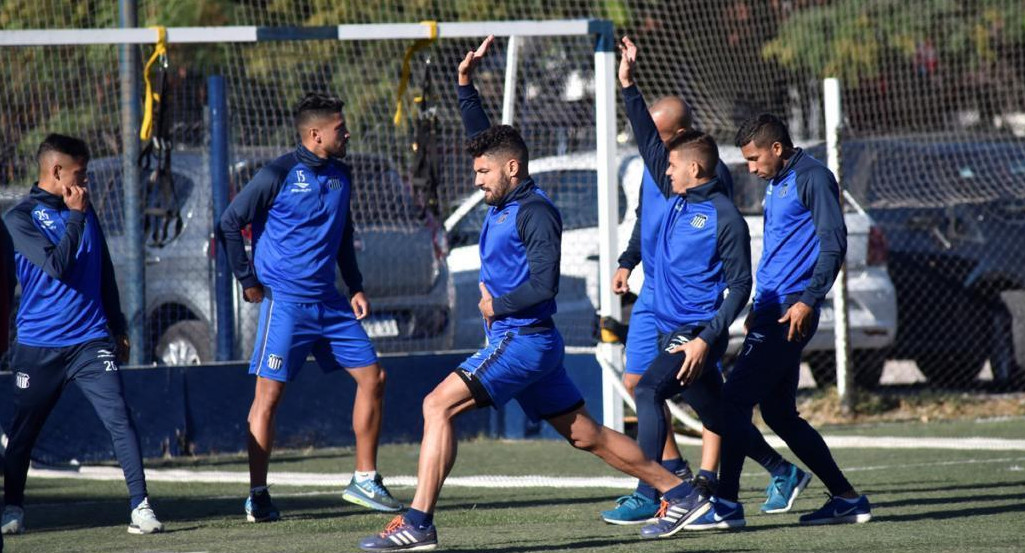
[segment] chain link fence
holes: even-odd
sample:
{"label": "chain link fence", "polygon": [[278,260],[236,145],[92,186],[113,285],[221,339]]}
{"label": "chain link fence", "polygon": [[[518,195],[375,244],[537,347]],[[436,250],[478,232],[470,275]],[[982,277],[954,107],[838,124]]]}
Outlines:
{"label": "chain link fence", "polygon": [[[637,79],[647,98],[680,94],[693,105],[696,125],[715,136],[727,151],[740,120],[766,110],[785,116],[797,141],[823,158],[822,77],[839,77],[843,88],[842,179],[849,193],[851,324],[856,381],[863,386],[925,382],[930,386],[987,389],[1020,388],[1025,372],[1025,35],[1025,6],[1015,0],[918,0],[907,2],[836,0],[537,1],[332,3],[193,0],[174,4],[139,0],[139,26],[258,25],[278,27],[392,22],[605,18],[642,47]],[[360,261],[376,316],[367,326],[380,350],[398,352],[477,347],[483,335],[476,309],[476,235],[484,211],[473,195],[471,164],[464,152],[454,88],[455,67],[473,42],[441,39],[412,55],[410,85],[399,126],[391,122],[408,41],[330,41],[171,46],[169,73],[171,178],[146,180],[146,353],[151,362],[188,362],[211,359],[214,329],[212,223],[205,115],[207,75],[221,74],[228,82],[232,148],[231,185],[237,190],[264,163],[295,145],[289,110],[307,89],[329,90],[345,99],[358,190],[353,202]],[[514,119],[531,148],[531,170],[561,208],[566,226],[558,324],[571,345],[593,345],[598,282],[595,171],[593,44],[585,38],[543,38],[521,42]],[[0,48],[0,187],[6,202],[34,180],[32,153],[45,132],[65,132],[85,137],[93,149],[91,193],[115,252],[122,223],[117,48],[109,46]],[[3,28],[106,28],[117,26],[116,6],[41,1],[0,6]],[[639,180],[625,117],[620,109],[620,240],[629,235]],[[493,121],[500,120],[508,41],[502,39],[479,72],[477,83]],[[742,160],[726,156],[737,182],[737,202],[756,231],[765,183],[746,175]],[[832,381],[831,327],[827,304],[818,344],[808,348],[809,368],[819,383]],[[236,297],[236,359],[248,358],[255,330],[255,312]]]}

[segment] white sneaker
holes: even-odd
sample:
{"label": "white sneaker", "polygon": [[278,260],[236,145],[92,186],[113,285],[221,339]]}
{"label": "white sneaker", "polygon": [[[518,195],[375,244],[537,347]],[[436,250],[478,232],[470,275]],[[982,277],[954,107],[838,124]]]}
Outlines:
{"label": "white sneaker", "polygon": [[9,505],[4,507],[2,518],[2,523],[0,523],[0,532],[6,535],[17,534],[21,534],[25,532],[24,515],[24,510],[20,507]]}
{"label": "white sneaker", "polygon": [[165,526],[157,518],[147,498],[133,510],[131,514],[131,522],[128,528],[128,533],[135,534],[149,534],[162,532]]}

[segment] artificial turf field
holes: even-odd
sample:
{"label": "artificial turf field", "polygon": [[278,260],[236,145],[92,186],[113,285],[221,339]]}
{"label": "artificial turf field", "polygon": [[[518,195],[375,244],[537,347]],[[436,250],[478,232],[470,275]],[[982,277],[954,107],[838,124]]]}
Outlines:
{"label": "artificial turf field", "polygon": [[[444,489],[435,519],[439,529],[439,550],[510,552],[589,551],[607,552],[670,551],[898,551],[902,553],[960,551],[1025,551],[1025,450],[844,448],[833,451],[852,483],[871,498],[874,520],[861,526],[797,527],[797,516],[819,507],[825,499],[823,486],[815,479],[788,514],[760,515],[757,511],[768,476],[749,461],[745,467],[741,498],[746,508],[748,528],[732,532],[684,532],[658,542],[639,539],[637,526],[606,526],[598,517],[626,488],[489,488],[454,486]],[[303,486],[273,485],[271,490],[284,519],[274,524],[247,524],[241,508],[248,487],[244,483],[176,482],[150,481],[150,496],[168,531],[163,535],[137,536],[126,534],[127,504],[123,482],[30,477],[26,503],[28,534],[7,537],[5,552],[328,552],[355,551],[359,538],[383,528],[392,516],[369,512],[340,500],[340,486],[323,485]],[[559,442],[505,442],[478,440],[461,444],[453,477],[481,475],[540,475],[566,477],[619,477],[595,458]],[[875,437],[882,436],[955,438],[980,437],[1025,440],[1025,418],[998,421],[888,424],[824,429],[825,435]],[[341,473],[352,471],[351,450],[281,451],[271,463],[272,479],[275,472]],[[245,456],[227,455],[146,463],[152,473],[170,468],[245,473]],[[417,445],[396,445],[381,447],[380,469],[385,476],[415,475]],[[404,501],[411,499],[413,488],[392,485],[392,493]],[[683,455],[696,460],[698,448],[686,446]]]}

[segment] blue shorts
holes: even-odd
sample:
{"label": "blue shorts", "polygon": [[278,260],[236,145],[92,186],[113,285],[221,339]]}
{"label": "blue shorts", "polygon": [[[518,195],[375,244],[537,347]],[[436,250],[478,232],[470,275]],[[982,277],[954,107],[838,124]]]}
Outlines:
{"label": "blue shorts", "polygon": [[290,382],[295,378],[311,351],[324,372],[364,367],[377,362],[377,355],[369,338],[346,300],[342,298],[327,302],[291,302],[266,297],[262,303],[258,330],[249,372],[258,376],[282,382]]}
{"label": "blue shorts", "polygon": [[642,290],[632,308],[629,324],[626,346],[626,361],[625,374],[643,374],[659,354],[659,334],[656,324],[656,318],[650,304],[654,291],[645,285]]}
{"label": "blue shorts", "polygon": [[582,395],[568,376],[563,365],[564,345],[561,335],[555,328],[545,329],[514,329],[492,333],[489,337],[489,344],[464,361],[456,372],[469,388],[479,408],[493,404],[496,408],[515,398],[527,416],[535,422],[568,413],[582,406],[584,402]]}

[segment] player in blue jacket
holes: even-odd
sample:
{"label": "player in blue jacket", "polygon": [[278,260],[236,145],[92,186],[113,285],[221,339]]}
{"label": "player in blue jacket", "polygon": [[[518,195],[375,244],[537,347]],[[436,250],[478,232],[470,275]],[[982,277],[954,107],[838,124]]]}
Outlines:
{"label": "player in blue jacket", "polygon": [[763,114],[746,121],[737,132],[736,143],[747,161],[749,171],[768,181],[764,204],[764,247],[758,270],[754,305],[746,321],[747,336],[735,366],[723,390],[724,428],[720,485],[710,517],[743,522],[743,507],[738,501],[739,481],[745,454],[749,453],[752,407],[759,405],[763,420],[824,483],[831,497],[821,509],[800,517],[800,524],[862,523],[871,519],[869,499],[857,493],[841,472],[821,436],[798,414],[796,399],[802,350],[817,330],[820,307],[846,256],[847,236],[837,182],[827,167],[793,144],[784,122],[770,114]]}
{"label": "player in blue jacket", "polygon": [[87,185],[88,149],[83,140],[53,133],[45,138],[37,152],[39,179],[26,198],[5,214],[22,294],[17,316],[17,340],[11,362],[14,372],[14,410],[4,462],[4,504],[2,533],[17,534],[25,530],[23,502],[31,451],[46,420],[68,384],[75,383],[95,409],[112,438],[115,454],[123,470],[130,496],[131,518],[129,533],[148,534],[164,530],[149,504],[139,441],[125,398],[118,362],[127,359],[129,344],[112,263],[100,224],[88,200]]}
{"label": "player in blue jacket", "polygon": [[[680,184],[686,175],[672,177],[670,169],[673,153],[659,132],[632,77],[638,49],[628,38],[623,37],[620,78],[629,119],[648,172],[667,176],[651,182],[658,195],[647,205],[670,204],[660,215],[659,227],[649,230],[655,237],[644,236],[642,252],[648,247],[645,285],[650,303],[650,331],[639,338],[651,341],[651,345],[634,344],[634,351],[644,354],[651,350],[654,354],[645,358],[649,367],[640,368],[643,393],[637,395],[639,440],[647,455],[656,455],[653,434],[660,427],[671,433],[670,425],[649,418],[658,396],[663,400],[677,394],[676,383],[669,376],[670,369],[684,361],[679,355],[659,354],[671,333],[681,328],[709,322],[700,341],[711,344],[706,337],[714,334],[722,351],[729,342],[728,330],[738,303],[742,310],[750,293],[750,265],[749,240],[746,223],[727,195],[722,178],[724,164],[716,157],[714,179],[683,192]],[[721,376],[718,369],[719,350],[709,361],[708,381],[703,379],[683,391],[683,396],[706,422],[700,471],[693,483],[699,497],[710,498],[716,487],[721,438],[713,427],[721,409]],[[751,456],[769,472],[773,480],[767,488],[768,498],[762,508],[763,512],[786,512],[807,482],[800,471],[781,456],[755,431]],[[644,522],[643,516],[658,499],[650,489],[639,486],[632,498],[620,504],[621,518]],[[682,235],[678,230],[682,212],[693,212],[704,228],[710,220],[719,224],[713,234]],[[726,284],[727,295],[716,312],[704,300],[712,280]],[[688,520],[698,516],[705,506],[699,502],[687,506]],[[682,523],[690,530],[710,529],[709,525],[695,525],[692,519]],[[711,262],[699,256],[713,246],[716,254]],[[668,142],[686,151],[685,144],[676,144],[677,135]],[[716,322],[719,317],[726,317],[725,328]],[[789,501],[781,501],[781,490],[786,492]],[[707,141],[694,134],[692,142]]]}
{"label": "player in blue jacket", "polygon": [[[349,137],[341,100],[330,95],[307,93],[295,109],[295,126],[301,140],[293,152],[283,155],[261,169],[233,200],[222,216],[220,230],[234,274],[243,287],[245,301],[261,303],[260,319],[249,372],[256,376],[256,388],[250,412],[248,442],[251,490],[244,509],[250,522],[274,521],[280,516],[267,491],[267,471],[274,438],[274,417],[287,383],[293,380],[311,352],[325,373],[343,369],[356,381],[357,390],[353,408],[353,427],[356,439],[356,471],[342,498],[379,511],[398,511],[402,505],[391,496],[376,469],[385,375],[372,344],[360,322],[370,313],[355,255],[350,202],[353,184],[349,167],[342,162]],[[243,243],[242,230],[251,223],[253,233],[252,264]],[[334,285],[336,263],[350,292],[347,301]]]}
{"label": "player in blue jacket", "polygon": [[576,448],[591,452],[615,468],[647,482],[669,498],[683,497],[683,480],[645,457],[633,440],[596,423],[587,412],[581,394],[563,368],[564,343],[553,322],[560,271],[562,221],[559,212],[529,175],[527,147],[516,129],[505,125],[491,127],[470,77],[474,66],[485,54],[494,37],[487,38],[476,52],[468,52],[459,68],[459,99],[464,125],[470,138],[467,148],[474,159],[475,181],[489,207],[481,232],[481,298],[479,306],[487,329],[488,345],[466,360],[423,400],[424,430],[418,469],[418,487],[410,510],[394,519],[382,533],[364,539],[359,546],[368,551],[429,550],[437,546],[433,514],[440,490],[455,460],[456,448],[453,421],[458,415],[479,407],[500,406],[515,398],[532,421],[546,420]]}

